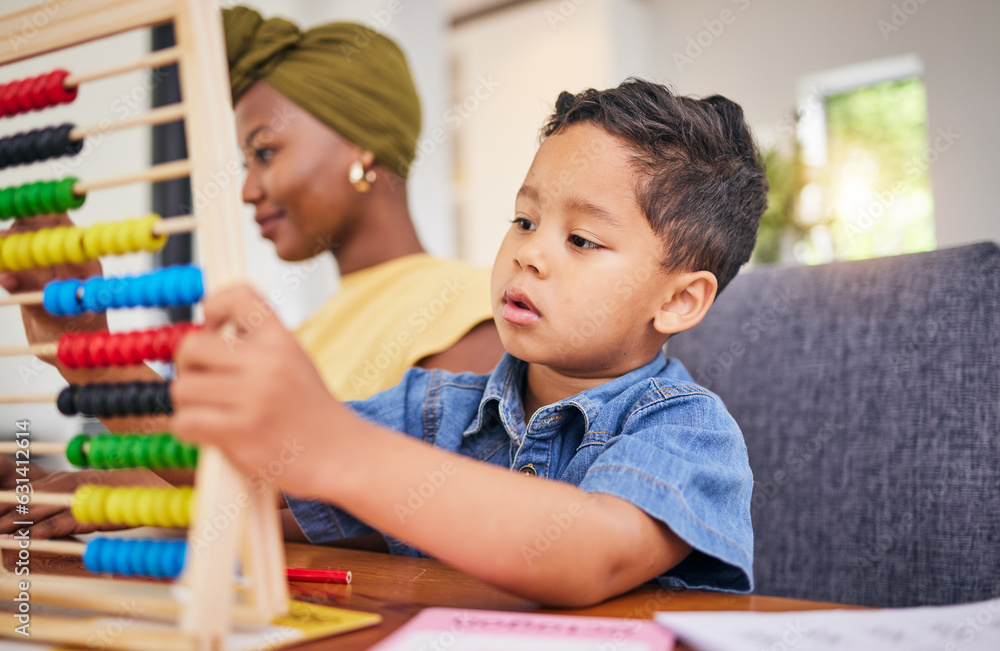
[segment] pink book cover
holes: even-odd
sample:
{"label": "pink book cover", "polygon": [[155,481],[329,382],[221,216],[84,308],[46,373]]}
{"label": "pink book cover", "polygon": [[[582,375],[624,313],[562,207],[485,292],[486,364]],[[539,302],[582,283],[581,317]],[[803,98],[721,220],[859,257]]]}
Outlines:
{"label": "pink book cover", "polygon": [[426,651],[432,649],[446,649],[450,651],[667,651],[674,649],[675,639],[672,633],[650,620],[573,616],[445,608],[426,608],[377,645],[371,651]]}

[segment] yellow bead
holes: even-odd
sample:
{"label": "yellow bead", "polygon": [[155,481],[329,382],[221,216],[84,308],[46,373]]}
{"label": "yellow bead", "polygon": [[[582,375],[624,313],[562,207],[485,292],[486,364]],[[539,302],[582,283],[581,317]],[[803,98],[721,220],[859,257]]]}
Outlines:
{"label": "yellow bead", "polygon": [[6,271],[8,270],[3,258],[2,251],[4,242],[6,238],[0,238],[0,272]]}
{"label": "yellow bead", "polygon": [[79,264],[91,259],[87,257],[84,247],[85,230],[78,227],[69,227],[66,232],[63,244],[63,259],[67,260],[71,263]]}
{"label": "yellow bead", "polygon": [[153,213],[137,220],[141,226],[137,228],[135,241],[140,249],[146,251],[159,251],[165,246],[168,239],[167,235],[155,235],[153,230],[162,220],[158,214]]}
{"label": "yellow bead", "polygon": [[144,489],[138,496],[136,503],[136,518],[140,524],[147,526],[159,526],[158,508],[164,500],[162,492],[155,489]]}
{"label": "yellow bead", "polygon": [[19,242],[17,248],[18,263],[22,269],[30,269],[35,267],[34,261],[31,252],[31,246],[33,237],[33,233],[26,233]]}
{"label": "yellow bead", "polygon": [[110,523],[125,523],[126,514],[126,493],[121,490],[115,490],[110,493],[105,503],[105,512]]}
{"label": "yellow bead", "polygon": [[119,251],[117,245],[117,233],[120,227],[119,224],[112,223],[102,224],[101,239],[101,245],[102,255],[119,255],[127,251]]}
{"label": "yellow bead", "polygon": [[87,259],[95,259],[101,257],[103,253],[101,248],[103,231],[103,224],[95,224],[85,229],[83,237],[83,250],[86,255]]}
{"label": "yellow bead", "polygon": [[48,255],[48,243],[51,238],[56,235],[60,229],[57,228],[38,231],[34,233],[31,242],[31,253],[34,264],[39,267],[47,267],[58,263],[55,261],[51,261]]}
{"label": "yellow bead", "polygon": [[14,271],[20,271],[21,267],[16,263],[18,262],[16,253],[19,242],[24,234],[13,234],[4,239],[2,249],[0,249],[0,255],[3,259],[3,265],[7,270]]}
{"label": "yellow bead", "polygon": [[135,252],[141,250],[138,245],[135,220],[128,220],[115,224],[112,230],[113,235],[112,252],[118,255]]}

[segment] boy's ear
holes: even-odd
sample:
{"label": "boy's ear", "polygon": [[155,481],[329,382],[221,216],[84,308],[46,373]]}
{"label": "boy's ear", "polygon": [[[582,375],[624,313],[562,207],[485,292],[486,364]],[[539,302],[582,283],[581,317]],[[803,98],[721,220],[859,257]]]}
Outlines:
{"label": "boy's ear", "polygon": [[679,273],[672,278],[665,298],[654,318],[653,327],[661,334],[672,335],[694,327],[700,322],[714,301],[718,287],[718,282],[714,274],[708,271]]}

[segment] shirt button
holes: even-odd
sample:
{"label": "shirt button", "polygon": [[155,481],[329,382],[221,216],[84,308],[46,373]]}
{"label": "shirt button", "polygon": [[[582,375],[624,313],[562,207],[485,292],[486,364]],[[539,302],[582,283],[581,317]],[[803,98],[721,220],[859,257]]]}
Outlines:
{"label": "shirt button", "polygon": [[532,463],[530,463],[521,467],[518,472],[528,475],[537,476],[537,472]]}

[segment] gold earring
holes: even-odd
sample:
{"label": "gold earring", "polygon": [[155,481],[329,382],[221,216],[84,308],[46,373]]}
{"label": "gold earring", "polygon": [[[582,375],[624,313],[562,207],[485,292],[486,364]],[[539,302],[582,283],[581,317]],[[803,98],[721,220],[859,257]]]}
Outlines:
{"label": "gold earring", "polygon": [[351,165],[349,169],[349,181],[359,193],[366,193],[370,191],[371,185],[376,179],[376,175],[374,170],[365,171],[360,160],[356,160]]}

